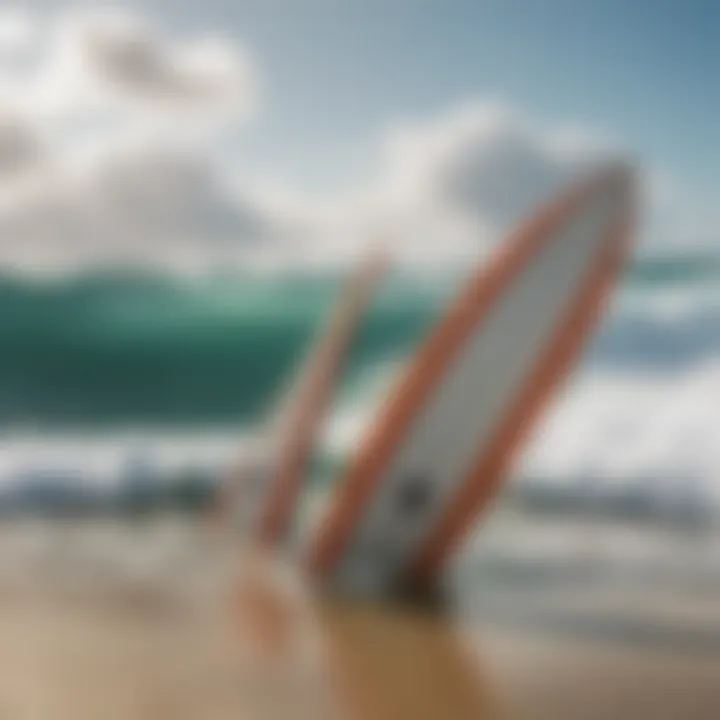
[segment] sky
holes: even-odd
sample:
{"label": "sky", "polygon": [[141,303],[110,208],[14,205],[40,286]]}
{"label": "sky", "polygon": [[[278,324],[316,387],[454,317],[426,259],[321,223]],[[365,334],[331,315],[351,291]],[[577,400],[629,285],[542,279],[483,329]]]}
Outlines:
{"label": "sky", "polygon": [[244,37],[259,59],[268,85],[267,117],[263,136],[263,152],[295,159],[307,174],[331,164],[312,157],[329,142],[336,147],[368,144],[390,119],[432,114],[441,108],[478,96],[510,103],[540,121],[574,122],[607,134],[660,165],[678,171],[693,191],[715,184],[718,171],[711,159],[720,157],[716,119],[720,113],[720,97],[710,69],[720,67],[720,7],[712,1],[608,0],[606,3],[577,0],[276,0],[267,3],[212,0],[183,9],[181,3],[155,2],[158,12],[177,17],[178,27],[190,27],[204,21],[222,27],[226,23]]}
{"label": "sky", "polygon": [[[716,206],[720,149],[715,120],[720,114],[720,95],[711,70],[720,66],[720,6],[710,1],[634,0],[581,1],[425,0],[135,0],[115,6],[28,0],[0,11],[0,109],[29,137],[11,139],[9,183],[15,188],[22,174],[21,210],[6,201],[0,224],[23,248],[0,252],[0,261],[18,267],[135,260],[163,264],[171,253],[186,268],[228,262],[243,264],[259,255],[297,264],[311,246],[315,257],[341,256],[374,234],[390,232],[408,255],[421,256],[441,244],[463,255],[505,228],[546,192],[602,152],[625,153],[641,165],[649,189],[645,236],[651,246],[717,245],[720,216]],[[20,144],[35,164],[30,192],[26,173],[16,173]],[[497,198],[497,178],[504,187],[520,188],[516,196]]]}

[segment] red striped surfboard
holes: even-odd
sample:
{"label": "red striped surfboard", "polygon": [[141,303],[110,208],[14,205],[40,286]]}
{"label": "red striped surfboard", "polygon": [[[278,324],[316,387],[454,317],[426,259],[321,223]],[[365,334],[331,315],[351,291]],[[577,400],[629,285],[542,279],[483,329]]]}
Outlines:
{"label": "red striped surfboard", "polygon": [[389,268],[389,259],[383,252],[373,252],[349,278],[325,328],[294,377],[269,420],[244,449],[222,486],[213,514],[215,524],[226,530],[239,525],[255,539],[270,547],[286,534],[292,520],[302,487],[302,481],[313,446],[340,375],[341,370],[364,313],[372,300],[374,291]]}
{"label": "red striped surfboard", "polygon": [[424,588],[434,585],[449,558],[496,496],[513,458],[550,397],[576,361],[627,255],[634,217],[634,173],[620,164],[602,169],[568,189],[529,219],[470,280],[408,367],[365,438],[311,543],[307,563],[318,580],[348,593],[380,596],[405,586]]}
{"label": "red striped surfboard", "polygon": [[314,347],[294,387],[277,415],[278,427],[275,434],[279,441],[275,446],[277,454],[266,500],[262,507],[256,536],[264,545],[273,545],[284,537],[292,521],[313,446],[337,385],[343,365],[362,318],[370,303],[379,282],[388,269],[388,258],[383,254],[372,254],[350,278],[321,337]]}

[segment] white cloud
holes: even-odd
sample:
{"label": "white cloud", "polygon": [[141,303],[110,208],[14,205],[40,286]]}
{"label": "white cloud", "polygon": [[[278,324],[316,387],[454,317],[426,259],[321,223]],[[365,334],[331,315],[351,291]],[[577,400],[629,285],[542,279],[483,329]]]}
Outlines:
{"label": "white cloud", "polygon": [[178,109],[202,105],[203,108],[251,103],[254,80],[249,60],[237,45],[218,37],[211,37],[192,42],[168,41],[137,16],[124,12],[105,12],[79,16],[66,22],[61,29],[63,40],[71,52],[77,52],[97,90],[103,90],[122,100],[139,103],[170,104]]}
{"label": "white cloud", "polygon": [[[32,61],[18,64],[0,56],[0,100],[7,106],[34,117],[55,120],[102,114],[124,114],[127,120],[140,118],[143,123],[153,120],[165,121],[167,127],[179,125],[188,128],[199,122],[220,118],[236,121],[249,115],[256,105],[256,80],[254,67],[246,52],[239,44],[217,36],[209,36],[189,41],[164,37],[141,17],[128,11],[95,10],[69,14],[49,23],[27,22],[27,31],[20,32],[20,25],[7,20],[5,24],[6,45],[18,44],[22,33],[26,46],[32,38]],[[3,45],[3,23],[0,15],[0,50]]]}
{"label": "white cloud", "polygon": [[0,243],[0,266],[51,273],[94,264],[136,264],[160,266],[184,271],[244,263],[250,248],[272,244],[284,220],[266,209],[261,194],[232,186],[217,174],[204,143],[193,142],[220,118],[237,120],[249,111],[253,101],[253,69],[240,47],[213,36],[189,42],[165,39],[140,18],[125,12],[94,11],[68,15],[44,24],[20,14],[0,14],[0,49],[25,43],[23,63],[0,53]]}
{"label": "white cloud", "polygon": [[475,105],[444,114],[436,119],[390,131],[382,149],[377,177],[347,198],[325,203],[296,193],[245,183],[241,191],[222,181],[207,154],[154,138],[130,144],[113,136],[102,152],[86,156],[51,152],[17,121],[0,130],[0,178],[23,164],[41,169],[30,187],[0,207],[0,232],[7,239],[0,251],[0,260],[15,267],[67,268],[96,263],[149,264],[183,271],[254,264],[290,267],[342,263],[357,256],[369,243],[384,240],[406,263],[450,262],[483,252],[508,228],[575,172],[596,160],[598,150],[587,143],[564,142],[562,133],[539,130],[510,113],[490,106]]}
{"label": "white cloud", "polygon": [[[510,109],[491,104],[471,103],[423,120],[393,127],[380,145],[376,176],[344,198],[317,201],[296,191],[262,187],[248,179],[238,190],[219,177],[208,149],[186,149],[193,131],[220,117],[242,117],[254,103],[254,68],[239,45],[213,37],[188,41],[165,37],[139,16],[126,11],[84,11],[33,25],[31,35],[38,37],[35,61],[20,68],[0,62],[0,180],[3,184],[0,225],[5,241],[0,248],[0,262],[14,266],[72,267],[95,263],[132,262],[186,269],[254,263],[288,266],[345,262],[370,243],[383,239],[407,262],[434,264],[479,255],[560,185],[607,154],[603,143],[581,128],[543,128]],[[87,155],[91,137],[99,142],[102,152]]]}
{"label": "white cloud", "polygon": [[580,134],[576,128],[545,129],[529,122],[511,110],[494,104],[476,103],[458,107],[431,119],[398,126],[388,132],[384,142],[380,171],[369,189],[352,198],[341,211],[336,234],[357,239],[357,235],[387,236],[406,258],[422,262],[450,261],[484,252],[512,226],[576,174],[608,156],[605,144],[588,133]]}
{"label": "white cloud", "polygon": [[[0,212],[0,227],[6,240],[0,250],[0,262],[14,266],[73,267],[91,263],[132,262],[187,269],[254,263],[290,267],[344,262],[381,237],[407,262],[434,263],[477,255],[574,172],[592,162],[599,152],[597,142],[575,128],[544,130],[504,107],[476,103],[391,129],[379,147],[377,176],[347,196],[331,201],[308,198],[298,191],[261,187],[247,180],[239,192],[218,177],[208,150],[182,150],[189,140],[217,128],[216,119],[241,118],[254,106],[255,70],[241,46],[215,36],[185,40],[164,36],[142,17],[128,11],[93,10],[68,14],[48,23],[26,20],[26,31],[7,20],[7,35],[35,37],[35,60],[18,66],[0,61],[0,179],[4,184]],[[91,142],[99,143],[102,152],[87,155]]]}
{"label": "white cloud", "polygon": [[54,164],[0,207],[0,235],[4,239],[0,252],[0,262],[15,269],[52,273],[87,266],[140,265],[186,272],[195,272],[242,264],[260,244],[271,245],[280,231],[280,223],[264,209],[262,201],[223,182],[202,157],[180,148],[167,147],[163,149],[140,145],[132,148],[117,148],[83,162]]}
{"label": "white cloud", "polygon": [[30,15],[18,8],[5,8],[0,11],[0,56],[12,55],[25,50],[33,43],[35,32],[35,27]]}
{"label": "white cloud", "polygon": [[396,130],[388,142],[389,176],[395,189],[421,195],[427,199],[467,216],[473,216],[493,225],[502,225],[537,202],[539,193],[546,192],[566,174],[565,153],[549,151],[544,137],[520,121],[514,114],[494,106],[477,105],[455,111],[435,120]]}

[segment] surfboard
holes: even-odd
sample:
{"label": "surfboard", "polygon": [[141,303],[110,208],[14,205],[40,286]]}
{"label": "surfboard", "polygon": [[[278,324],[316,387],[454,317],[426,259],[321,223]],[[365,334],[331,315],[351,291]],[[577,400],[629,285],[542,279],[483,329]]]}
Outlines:
{"label": "surfboard", "polygon": [[372,298],[375,289],[388,268],[388,259],[382,252],[372,252],[349,278],[324,329],[314,344],[265,426],[245,449],[226,484],[220,507],[221,520],[247,529],[249,535],[263,544],[271,546],[281,541],[291,524],[314,443],[341,373],[342,368],[362,318]]}
{"label": "surfboard", "polygon": [[380,597],[403,588],[418,589],[435,586],[448,560],[497,495],[512,460],[555,389],[572,368],[623,265],[632,232],[635,180],[630,168],[619,164],[591,173],[544,206],[501,245],[492,258],[474,274],[411,362],[365,437],[312,540],[306,560],[309,569],[319,582],[345,593]]}
{"label": "surfboard", "polygon": [[342,368],[362,318],[371,301],[375,288],[388,268],[387,256],[373,253],[350,279],[323,334],[310,355],[296,387],[278,416],[280,423],[277,464],[258,528],[258,537],[264,544],[274,544],[286,534],[292,519],[314,442],[340,377]]}

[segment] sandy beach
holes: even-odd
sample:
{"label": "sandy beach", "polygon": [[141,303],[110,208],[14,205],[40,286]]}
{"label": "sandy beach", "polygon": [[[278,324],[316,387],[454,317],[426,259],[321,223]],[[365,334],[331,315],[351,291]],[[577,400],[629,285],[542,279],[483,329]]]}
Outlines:
{"label": "sandy beach", "polygon": [[[254,618],[239,618],[227,578],[210,571],[209,546],[202,549],[195,534],[164,557],[165,575],[140,574],[128,560],[125,576],[116,571],[116,583],[85,581],[59,585],[36,575],[34,583],[5,582],[0,589],[0,720],[163,720],[253,718],[272,720],[311,718],[395,719],[400,718],[552,718],[556,719],[655,718],[716,719],[720,711],[720,654],[705,649],[572,632],[559,632],[543,622],[521,625],[481,617],[467,621],[432,618],[418,612],[321,604],[306,592],[288,615],[293,623],[270,622],[280,628],[280,644],[260,650],[246,634]],[[617,600],[598,598],[582,611],[595,618],[606,610],[621,615]],[[134,568],[136,580],[128,583],[127,568]],[[678,601],[671,616],[679,623]]]}
{"label": "sandy beach", "polygon": [[[349,611],[326,616],[324,627],[332,641],[335,675],[326,670],[299,688],[271,671],[273,691],[291,705],[294,695],[335,708],[332,717],[389,718],[619,718],[716,718],[720,705],[720,661],[577,642],[566,642],[509,632],[488,631],[459,637],[444,626],[423,619],[386,617]],[[68,607],[41,601],[28,601],[3,601],[0,622],[0,716],[3,720],[128,719],[148,720],[304,717],[299,709],[290,716],[269,708],[259,695],[257,670],[249,671],[231,627],[217,618],[172,611],[168,608]]]}

